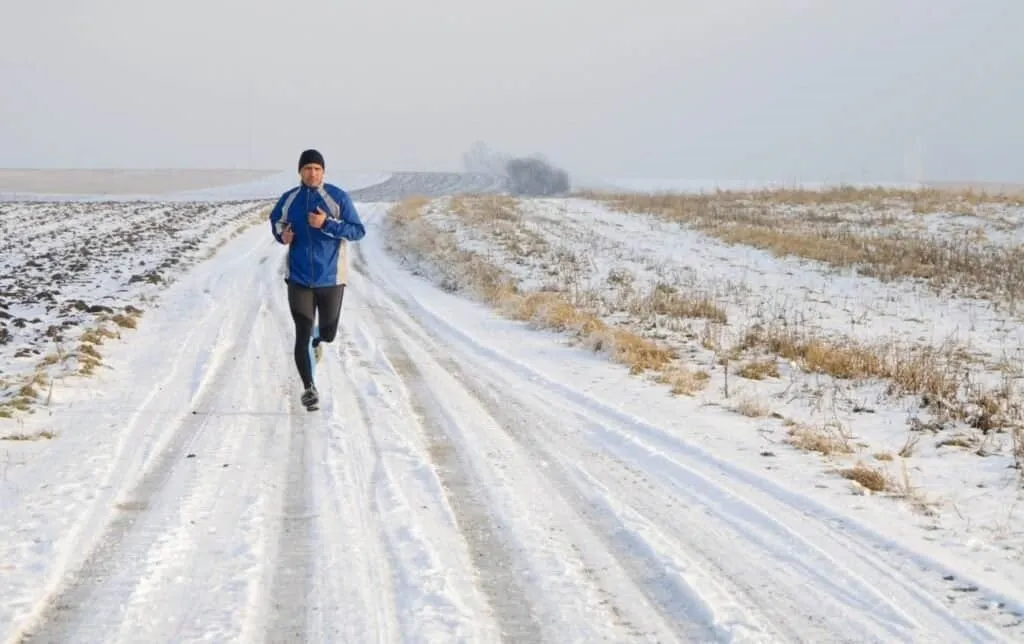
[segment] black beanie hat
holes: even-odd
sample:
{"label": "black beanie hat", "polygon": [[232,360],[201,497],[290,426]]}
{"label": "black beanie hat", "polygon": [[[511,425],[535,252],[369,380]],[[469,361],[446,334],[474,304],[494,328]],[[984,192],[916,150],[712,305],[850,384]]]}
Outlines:
{"label": "black beanie hat", "polygon": [[309,149],[302,152],[299,161],[298,166],[300,170],[304,166],[311,163],[315,163],[319,165],[323,168],[325,168],[324,158],[321,153],[314,149]]}

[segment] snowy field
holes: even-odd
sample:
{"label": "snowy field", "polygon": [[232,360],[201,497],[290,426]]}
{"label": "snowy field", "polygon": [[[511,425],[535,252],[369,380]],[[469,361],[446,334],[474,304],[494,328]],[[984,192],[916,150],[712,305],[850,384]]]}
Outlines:
{"label": "snowy field", "polygon": [[[623,197],[590,199],[441,199],[415,204],[419,214],[397,213],[389,235],[391,250],[410,271],[445,289],[491,303],[506,316],[558,333],[564,343],[618,360],[624,370],[647,359],[627,352],[618,356],[606,329],[590,330],[595,318],[610,329],[625,329],[676,355],[639,376],[653,387],[685,397],[674,401],[676,435],[756,471],[769,471],[781,484],[876,524],[898,526],[891,535],[913,535],[1007,580],[1024,580],[1024,520],[1018,507],[1024,487],[1024,419],[1020,404],[1024,338],[1013,279],[1022,262],[1015,247],[1022,228],[1024,209],[1016,200],[985,200],[979,204],[954,203],[957,212],[911,204],[836,203],[829,206],[752,202],[761,223],[797,240],[823,220],[834,235],[890,235],[911,249],[928,241],[974,272],[956,279],[938,270],[928,278],[900,279],[896,268],[851,267],[801,257],[799,245],[778,253],[753,229],[750,239],[762,247],[727,242],[743,238],[740,223],[686,223],[648,211],[617,207]],[[703,432],[694,417],[720,419]]]}
{"label": "snowy field", "polygon": [[[5,234],[0,312],[10,335],[1,350],[8,416],[0,420],[0,635],[6,641],[229,641],[830,642],[1019,641],[1024,635],[1024,581],[1014,412],[998,394],[1019,364],[1012,289],[994,289],[981,277],[950,284],[932,276],[910,281],[772,253],[764,235],[735,246],[742,218],[733,210],[727,227],[603,197],[533,200],[438,195],[501,189],[487,178],[402,173],[342,182],[356,197],[369,233],[354,249],[340,335],[317,369],[324,408],[313,415],[301,409],[291,356],[292,328],[281,277],[283,249],[273,242],[263,217],[286,177],[145,198],[11,201],[0,205]],[[859,226],[859,218],[955,238],[985,226],[987,243],[1010,245],[1019,206],[1004,203],[922,218],[894,207],[879,215],[838,207],[825,218],[834,226]],[[868,357],[878,343],[924,357],[981,387],[939,388],[949,400],[925,400],[928,390],[891,394],[888,355]],[[810,236],[803,205],[772,208],[772,229]],[[879,473],[883,484],[878,494],[842,475],[855,470]],[[874,376],[839,378],[832,371],[866,366]],[[417,193],[432,196],[394,208],[397,199]],[[995,396],[992,409],[972,394]],[[784,360],[772,352],[804,348]]]}
{"label": "snowy field", "polygon": [[55,169],[0,169],[0,196],[11,201],[22,197],[36,199],[59,195],[69,195],[72,199],[77,195],[94,197],[104,195],[124,195],[129,194],[153,196],[196,190],[221,189],[265,181],[280,173],[263,170],[186,170],[178,169],[154,170]]}
{"label": "snowy field", "polygon": [[[201,170],[0,170],[0,202],[93,202],[97,201],[172,202],[176,203],[185,201],[212,202],[273,199],[297,183],[297,172]],[[389,173],[329,173],[330,180],[349,188],[368,187],[390,179]]]}
{"label": "snowy field", "polygon": [[[263,224],[275,197],[295,183],[295,175],[275,174],[248,182],[199,188],[200,177],[168,175],[146,176],[143,184],[170,190],[166,195],[94,195],[55,201],[41,197],[16,201],[0,201],[0,365],[0,418],[28,408],[37,396],[47,396],[53,379],[76,373],[92,373],[102,362],[95,347],[135,325],[137,318],[164,288],[198,261],[210,257],[222,245],[254,224]],[[112,179],[102,174],[83,173],[67,183],[59,183],[60,172],[48,177],[54,189],[111,187],[120,184],[120,173]],[[387,175],[342,176],[345,185],[359,189],[387,180]],[[209,184],[227,180],[217,172],[205,178]],[[194,184],[187,192],[173,192],[184,182]],[[28,186],[43,180],[33,179]]]}

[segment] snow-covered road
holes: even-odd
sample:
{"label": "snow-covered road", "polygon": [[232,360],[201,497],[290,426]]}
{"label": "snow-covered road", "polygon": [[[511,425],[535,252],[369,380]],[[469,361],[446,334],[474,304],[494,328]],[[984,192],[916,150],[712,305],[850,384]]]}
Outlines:
{"label": "snow-covered road", "polygon": [[49,421],[60,433],[38,456],[27,446],[19,466],[5,469],[0,538],[0,632],[9,642],[346,642],[845,641],[990,641],[1019,636],[1021,631],[987,625],[978,597],[1020,611],[1020,592],[969,579],[802,496],[681,441],[678,428],[712,421],[660,413],[645,389],[613,366],[412,277],[387,255],[379,226],[385,204],[362,205],[370,233],[356,248],[338,342],[328,347],[318,371],[323,409],[309,414],[298,404],[298,382],[291,361],[292,329],[281,276],[283,252],[261,225],[241,235],[169,286],[158,308],[142,317],[131,338],[104,358],[112,369],[91,380],[63,384]]}

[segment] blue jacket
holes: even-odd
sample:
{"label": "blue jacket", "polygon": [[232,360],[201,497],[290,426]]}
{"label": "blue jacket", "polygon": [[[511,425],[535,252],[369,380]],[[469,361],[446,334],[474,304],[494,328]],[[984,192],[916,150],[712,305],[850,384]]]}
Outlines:
{"label": "blue jacket", "polygon": [[[347,253],[347,241],[360,241],[365,235],[365,229],[348,193],[334,185],[325,183],[319,188],[309,188],[304,183],[282,194],[269,216],[273,236],[280,243],[284,243],[281,236],[286,224],[290,224],[294,237],[289,249],[285,279],[298,285],[309,287],[330,286],[347,283],[348,258]],[[318,207],[328,216],[322,228],[316,229],[310,226],[307,219],[308,214],[316,212]]]}

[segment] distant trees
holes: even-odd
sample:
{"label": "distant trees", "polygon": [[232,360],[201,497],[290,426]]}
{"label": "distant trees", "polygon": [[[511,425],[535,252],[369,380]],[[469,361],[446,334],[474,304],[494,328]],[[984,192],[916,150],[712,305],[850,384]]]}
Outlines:
{"label": "distant trees", "polygon": [[462,156],[466,172],[494,174],[505,177],[509,191],[516,196],[550,196],[568,193],[570,187],[570,179],[566,170],[554,166],[539,155],[515,158],[496,152],[484,143],[478,141]]}
{"label": "distant trees", "polygon": [[508,160],[506,167],[510,191],[517,195],[544,196],[563,194],[569,191],[570,185],[568,175],[566,171],[551,165],[541,158],[529,157]]}

